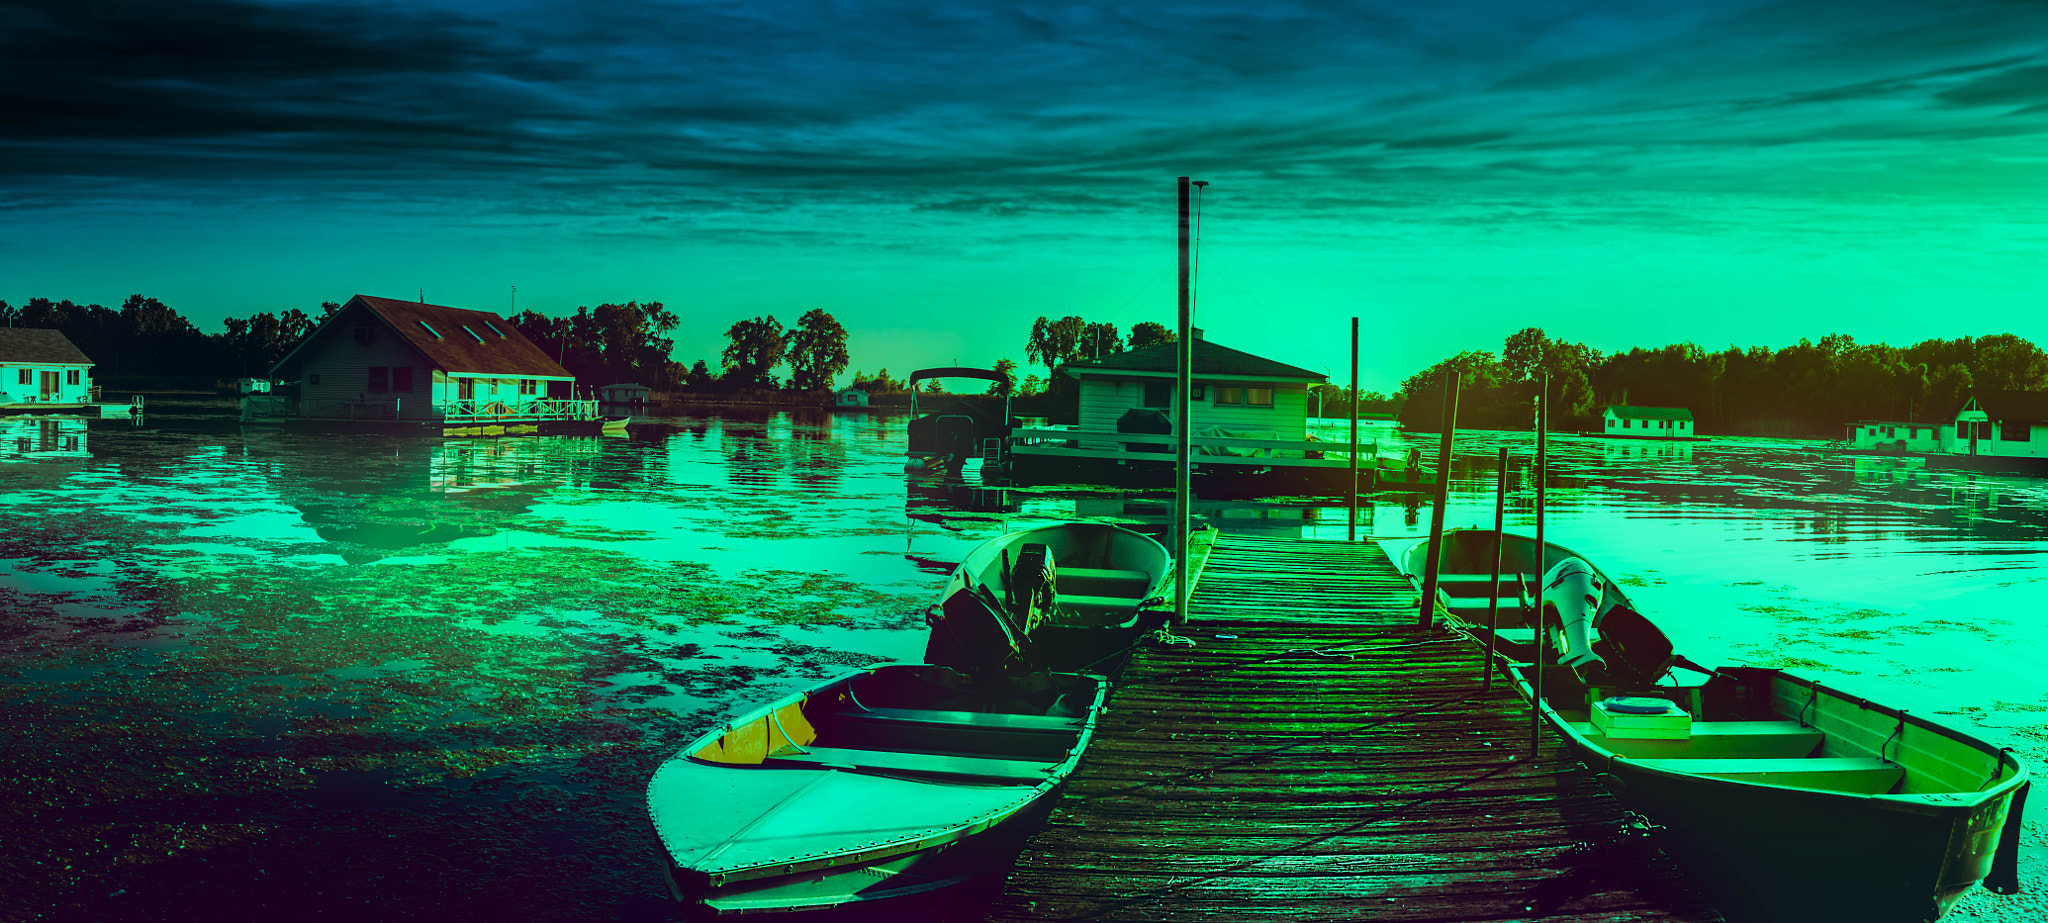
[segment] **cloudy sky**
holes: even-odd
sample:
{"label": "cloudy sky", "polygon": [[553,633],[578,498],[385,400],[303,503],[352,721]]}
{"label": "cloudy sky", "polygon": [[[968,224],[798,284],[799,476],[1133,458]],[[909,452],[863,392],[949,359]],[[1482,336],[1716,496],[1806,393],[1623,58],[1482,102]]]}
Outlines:
{"label": "cloudy sky", "polygon": [[854,365],[866,370],[1017,359],[1036,316],[1174,322],[1175,177],[1206,179],[1198,324],[1216,341],[1345,377],[1348,317],[1364,317],[1363,384],[1388,392],[1421,367],[1532,325],[1605,351],[1678,342],[1776,347],[1838,331],[1872,343],[2010,332],[2048,344],[2048,5],[2035,0],[1307,2],[1123,5],[499,0],[342,3],[301,0],[0,0],[0,300],[46,297],[113,304],[137,291],[163,299],[212,332],[223,318],[372,294],[501,311],[561,313],[607,301],[660,300],[683,315],[677,359],[715,358],[734,320],[826,308],[851,330]]}

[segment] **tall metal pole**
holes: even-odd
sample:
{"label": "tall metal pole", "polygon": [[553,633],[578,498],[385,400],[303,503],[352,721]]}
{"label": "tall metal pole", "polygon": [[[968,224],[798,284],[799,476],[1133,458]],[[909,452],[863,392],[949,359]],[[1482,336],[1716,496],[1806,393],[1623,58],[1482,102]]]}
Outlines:
{"label": "tall metal pole", "polygon": [[1422,599],[1418,626],[1423,629],[1431,628],[1440,569],[1440,559],[1447,501],[1447,494],[1461,375],[1454,369],[1450,374],[1442,407],[1441,433],[1435,500],[1428,543]]}
{"label": "tall metal pole", "polygon": [[1174,399],[1177,460],[1175,480],[1175,512],[1172,530],[1173,551],[1175,562],[1175,624],[1184,624],[1187,619],[1189,526],[1189,497],[1191,454],[1190,425],[1191,306],[1190,299],[1190,179],[1184,176],[1178,179],[1178,253],[1179,265],[1178,332]]}
{"label": "tall metal pole", "polygon": [[1499,589],[1504,541],[1504,511],[1508,465],[1508,448],[1503,446],[1499,448],[1497,471],[1496,516],[1494,535],[1494,551],[1489,588],[1488,636],[1483,689],[1489,690],[1494,671],[1498,630]]}
{"label": "tall metal pole", "polygon": [[1358,500],[1358,411],[1357,402],[1359,370],[1358,365],[1359,329],[1359,317],[1353,316],[1350,328],[1351,364],[1350,387],[1351,391],[1350,428],[1350,460],[1348,501],[1349,517],[1348,540],[1356,542],[1357,538]]}
{"label": "tall metal pole", "polygon": [[1548,379],[1547,372],[1540,379],[1536,419],[1536,441],[1535,560],[1536,564],[1535,639],[1536,644],[1534,668],[1536,672],[1533,689],[1531,740],[1532,755],[1539,747],[1546,653],[1546,628],[1544,624],[1542,598],[1547,565],[1545,530],[1545,483],[1547,472],[1546,444]]}

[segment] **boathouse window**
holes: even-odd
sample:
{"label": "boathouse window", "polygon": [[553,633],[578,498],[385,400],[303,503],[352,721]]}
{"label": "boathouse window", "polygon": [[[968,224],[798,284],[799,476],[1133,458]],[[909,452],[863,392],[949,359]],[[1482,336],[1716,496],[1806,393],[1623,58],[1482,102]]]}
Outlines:
{"label": "boathouse window", "polygon": [[537,380],[529,379],[521,379],[519,382],[519,393],[522,395],[532,395],[537,393]]}
{"label": "boathouse window", "polygon": [[412,392],[414,388],[413,367],[408,366],[404,367],[391,367],[391,390],[395,392]]}
{"label": "boathouse window", "polygon": [[2000,441],[2017,441],[2024,442],[2030,440],[2030,425],[2026,423],[2000,423]]}
{"label": "boathouse window", "polygon": [[24,368],[18,371],[18,383],[24,385],[34,384],[33,374],[32,370]]}
{"label": "boathouse window", "polygon": [[1271,407],[1273,402],[1273,389],[1267,388],[1217,387],[1215,404],[1224,405],[1238,405]]}
{"label": "boathouse window", "polygon": [[389,383],[390,367],[368,367],[368,392],[373,393],[385,393],[390,390]]}
{"label": "boathouse window", "polygon": [[467,325],[462,325],[461,329],[470,336],[478,343],[480,344],[484,342],[482,338],[477,334]]}
{"label": "boathouse window", "polygon": [[506,335],[502,331],[496,328],[494,324],[487,320],[482,323],[503,339]]}
{"label": "boathouse window", "polygon": [[67,372],[67,384],[76,385],[81,383],[81,374],[79,370],[74,369]]}
{"label": "boathouse window", "polygon": [[1172,386],[1170,382],[1147,382],[1143,384],[1142,406],[1148,408],[1164,408],[1169,406]]}
{"label": "boathouse window", "polygon": [[430,334],[437,339],[445,338],[442,335],[424,320],[417,321],[417,323]]}

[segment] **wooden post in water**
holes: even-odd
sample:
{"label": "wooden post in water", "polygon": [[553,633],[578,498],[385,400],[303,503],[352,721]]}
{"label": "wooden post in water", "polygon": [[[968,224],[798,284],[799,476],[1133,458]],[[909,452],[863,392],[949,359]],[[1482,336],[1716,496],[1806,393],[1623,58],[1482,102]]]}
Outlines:
{"label": "wooden post in water", "polygon": [[1495,535],[1493,560],[1489,585],[1489,604],[1488,633],[1483,690],[1490,690],[1494,667],[1498,626],[1499,590],[1504,533],[1504,506],[1508,465],[1508,447],[1499,447],[1497,478]]}
{"label": "wooden post in water", "polygon": [[1355,316],[1351,318],[1350,433],[1350,467],[1348,504],[1349,514],[1348,540],[1356,542],[1357,538],[1358,498],[1357,494],[1358,480],[1358,377],[1359,318]]}
{"label": "wooden post in water", "polygon": [[1444,528],[1453,436],[1455,431],[1460,381],[1459,371],[1451,370],[1442,407],[1438,476],[1426,558],[1425,575],[1418,626],[1425,630],[1431,628],[1440,569],[1441,539]]}
{"label": "wooden post in water", "polygon": [[1546,632],[1543,620],[1543,583],[1546,573],[1545,506],[1545,480],[1547,472],[1546,438],[1547,416],[1548,375],[1544,374],[1540,379],[1536,418],[1536,459],[1535,466],[1536,490],[1535,507],[1536,581],[1534,606],[1535,646],[1531,738],[1532,755],[1538,749],[1540,737],[1546,650]]}
{"label": "wooden post in water", "polygon": [[1175,479],[1175,510],[1172,532],[1175,581],[1174,624],[1185,624],[1187,618],[1189,527],[1189,493],[1191,456],[1190,425],[1191,306],[1190,299],[1190,179],[1184,176],[1178,179],[1179,222],[1178,227],[1179,293],[1178,341],[1176,351],[1176,373],[1174,398],[1177,459]]}

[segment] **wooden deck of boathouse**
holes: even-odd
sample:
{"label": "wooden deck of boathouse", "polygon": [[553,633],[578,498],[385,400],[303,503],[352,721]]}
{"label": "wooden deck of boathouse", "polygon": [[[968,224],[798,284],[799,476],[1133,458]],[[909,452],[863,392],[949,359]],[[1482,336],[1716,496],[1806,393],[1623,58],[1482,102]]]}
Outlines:
{"label": "wooden deck of boathouse", "polygon": [[1547,732],[1532,755],[1529,710],[1500,682],[1481,692],[1481,650],[1457,635],[1415,629],[1418,596],[1375,544],[1265,539],[1225,534],[1212,548],[1180,634],[1195,642],[1143,649],[1126,670],[1090,749],[1043,830],[1026,846],[988,917],[992,921],[1386,920],[1707,921],[1720,919],[1594,777]]}

